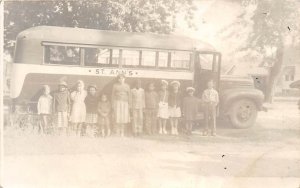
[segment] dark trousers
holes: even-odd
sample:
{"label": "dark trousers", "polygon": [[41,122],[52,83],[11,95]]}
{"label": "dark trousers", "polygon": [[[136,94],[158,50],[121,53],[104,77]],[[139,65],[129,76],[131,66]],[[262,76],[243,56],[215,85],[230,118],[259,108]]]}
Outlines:
{"label": "dark trousers", "polygon": [[157,131],[157,109],[145,109],[145,127],[144,127],[147,134],[155,134]]}
{"label": "dark trousers", "polygon": [[205,124],[205,130],[207,133],[210,129],[211,133],[216,133],[216,106],[210,103],[206,103],[204,108]]}

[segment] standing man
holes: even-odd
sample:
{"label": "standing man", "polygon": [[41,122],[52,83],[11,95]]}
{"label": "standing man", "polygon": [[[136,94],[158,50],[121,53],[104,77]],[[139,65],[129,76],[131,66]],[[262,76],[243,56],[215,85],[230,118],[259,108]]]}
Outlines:
{"label": "standing man", "polygon": [[214,87],[214,83],[213,80],[209,80],[211,81],[208,81],[207,86],[208,88],[205,90],[204,91],[202,95],[202,99],[204,103],[205,124],[205,129],[203,133],[204,136],[207,136],[210,131],[211,135],[212,136],[216,136],[216,112],[217,108],[216,108],[219,102],[219,98],[218,93],[213,87]]}

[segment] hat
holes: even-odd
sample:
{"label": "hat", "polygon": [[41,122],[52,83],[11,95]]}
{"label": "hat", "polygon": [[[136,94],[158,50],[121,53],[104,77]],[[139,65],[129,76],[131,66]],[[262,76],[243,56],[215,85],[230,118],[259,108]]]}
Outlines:
{"label": "hat", "polygon": [[171,84],[172,86],[177,85],[179,87],[180,86],[180,82],[178,81],[172,81]]}
{"label": "hat", "polygon": [[164,85],[168,85],[168,82],[165,80],[161,80],[161,84]]}
{"label": "hat", "polygon": [[195,90],[195,88],[191,87],[187,87],[186,90],[187,92],[192,91],[194,92]]}
{"label": "hat", "polygon": [[67,83],[64,81],[60,81],[58,85],[60,86],[64,86],[67,87]]}
{"label": "hat", "polygon": [[94,88],[97,89],[97,86],[94,84],[90,85],[89,84],[88,89],[90,88]]}

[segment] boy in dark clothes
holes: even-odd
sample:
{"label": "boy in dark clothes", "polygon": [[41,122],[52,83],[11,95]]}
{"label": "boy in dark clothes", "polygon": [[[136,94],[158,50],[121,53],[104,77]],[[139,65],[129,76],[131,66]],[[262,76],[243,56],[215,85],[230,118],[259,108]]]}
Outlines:
{"label": "boy in dark clothes", "polygon": [[99,102],[97,107],[98,115],[98,121],[99,129],[98,133],[102,135],[103,137],[108,136],[110,136],[111,132],[110,124],[111,106],[111,104],[108,99],[106,94],[102,94]]}
{"label": "boy in dark clothes", "polygon": [[83,127],[87,130],[82,132],[86,133],[86,131],[88,135],[91,135],[92,131],[94,133],[96,129],[96,126],[98,119],[97,107],[98,103],[98,96],[96,95],[97,89],[96,85],[90,85],[88,88],[88,94],[86,98],[85,97],[86,111],[86,126]]}
{"label": "boy in dark clothes", "polygon": [[188,94],[183,100],[183,115],[185,120],[186,130],[186,134],[191,135],[192,133],[193,125],[195,122],[198,111],[198,107],[199,99],[194,96],[195,89],[192,87],[188,87],[186,90]]}
{"label": "boy in dark clothes", "polygon": [[156,133],[157,131],[157,114],[159,99],[158,93],[155,90],[155,88],[154,83],[150,83],[146,92],[145,93],[145,130],[148,135],[151,135]]}

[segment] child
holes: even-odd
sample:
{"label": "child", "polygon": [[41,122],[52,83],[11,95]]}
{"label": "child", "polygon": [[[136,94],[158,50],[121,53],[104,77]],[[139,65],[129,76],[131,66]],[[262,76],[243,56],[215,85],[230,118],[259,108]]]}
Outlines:
{"label": "child", "polygon": [[198,107],[199,99],[198,99],[195,97],[194,96],[195,88],[191,87],[188,87],[186,90],[188,94],[183,100],[183,115],[185,120],[186,130],[186,134],[191,135],[192,133],[193,125],[196,119],[196,118],[198,111]]}
{"label": "child", "polygon": [[145,129],[147,134],[150,135],[156,133],[157,129],[156,125],[157,121],[157,112],[159,100],[159,97],[155,89],[154,83],[153,82],[148,85],[148,89],[145,94]]}
{"label": "child", "polygon": [[171,128],[171,134],[178,135],[178,123],[179,119],[181,116],[181,107],[180,109],[181,103],[181,97],[179,92],[180,82],[178,81],[172,81],[171,84],[172,89],[169,96],[169,112]]}
{"label": "child", "polygon": [[37,104],[37,108],[38,114],[39,114],[41,119],[40,120],[40,125],[39,130],[41,133],[45,133],[45,128],[48,128],[48,124],[49,116],[51,115],[52,111],[52,101],[53,99],[51,95],[50,94],[50,88],[48,85],[44,85],[43,88],[43,93],[40,97]]}
{"label": "child", "polygon": [[110,136],[111,132],[110,125],[110,120],[111,106],[110,102],[109,102],[106,94],[102,94],[101,97],[100,101],[99,101],[97,109],[98,113],[98,117],[99,131],[98,133],[102,132],[101,133],[103,137],[108,136]]}
{"label": "child", "polygon": [[55,116],[54,120],[56,131],[58,131],[60,133],[67,130],[68,124],[68,118],[70,111],[70,106],[71,104],[69,91],[68,91],[66,82],[62,81],[63,82],[60,82],[58,86],[59,88],[58,92],[54,93],[53,98],[53,108],[52,112],[53,112]]}
{"label": "child", "polygon": [[166,80],[162,80],[161,83],[161,89],[158,94],[159,96],[158,112],[159,124],[159,134],[167,134],[166,125],[167,125],[167,121],[169,118],[168,104],[168,100],[169,94],[167,88],[168,90],[168,83]]}
{"label": "child", "polygon": [[205,125],[205,129],[203,135],[206,136],[208,135],[209,129],[211,130],[211,134],[212,136],[216,136],[216,108],[219,102],[219,98],[218,93],[213,87],[214,85],[213,80],[211,80],[207,83],[208,89],[204,90],[203,94],[202,95],[202,99],[204,103]]}
{"label": "child", "polygon": [[72,106],[72,108],[70,118],[70,122],[72,123],[73,131],[75,128],[76,135],[77,135],[81,136],[83,133],[82,128],[84,123],[86,119],[86,107],[84,102],[87,95],[87,93],[84,89],[84,85],[83,81],[79,80],[77,82],[77,86],[76,90],[71,93],[71,100],[73,101]]}
{"label": "child", "polygon": [[[86,126],[87,131],[86,131],[88,135],[91,131],[92,129],[94,133],[95,132],[96,126],[98,119],[97,108],[98,102],[98,98],[96,94],[97,90],[97,86],[95,85],[90,85],[88,88],[88,94],[86,98],[85,97],[86,113],[86,121],[85,121],[87,125]],[[85,132],[84,130],[83,132]]]}
{"label": "child", "polygon": [[143,111],[145,107],[145,96],[144,89],[141,88],[141,80],[137,80],[135,84],[135,86],[131,91],[131,103],[132,117],[133,117],[132,121],[132,125],[133,135],[135,136],[139,136],[143,131]]}

